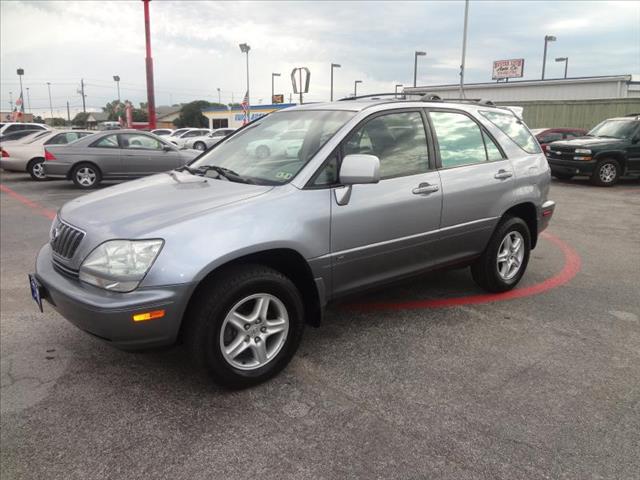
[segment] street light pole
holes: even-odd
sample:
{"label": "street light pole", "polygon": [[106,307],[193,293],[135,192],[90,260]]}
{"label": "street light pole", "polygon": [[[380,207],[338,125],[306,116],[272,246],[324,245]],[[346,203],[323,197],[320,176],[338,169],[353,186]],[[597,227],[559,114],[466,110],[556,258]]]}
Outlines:
{"label": "street light pole", "polygon": [[398,92],[398,87],[402,87],[404,85],[400,84],[396,84],[395,87],[395,98],[397,98]]}
{"label": "street light pole", "polygon": [[114,75],[113,78],[113,79],[116,83],[117,87],[117,96],[118,102],[120,105],[121,101],[120,89],[119,86],[120,78],[118,75]]}
{"label": "street light pole", "polygon": [[53,119],[52,101],[51,94],[51,90],[50,86],[51,84],[50,82],[46,82],[46,83],[48,87],[48,93],[49,97],[50,109],[51,118]]}
{"label": "street light pole", "polygon": [[20,101],[22,102],[20,106],[20,110],[24,113],[24,98],[23,93],[22,76],[24,75],[24,71],[22,68],[18,68],[17,71],[17,75],[19,76],[20,86]]}
{"label": "street light pole", "polygon": [[248,107],[247,110],[247,120],[250,120],[250,109],[251,101],[250,103],[249,72],[249,52],[251,47],[247,43],[243,43],[239,45],[239,46],[242,53],[246,53],[246,94]]}
{"label": "street light pole", "polygon": [[413,86],[416,87],[417,83],[417,64],[418,56],[426,56],[426,52],[422,51],[415,51],[414,60],[414,77]]}
{"label": "street light pole", "polygon": [[331,76],[330,95],[330,101],[333,101],[333,96],[334,78],[334,68],[341,68],[341,65],[339,64],[331,63]]}
{"label": "street light pole", "polygon": [[464,99],[464,74],[466,53],[467,37],[468,14],[469,4],[469,0],[465,0],[465,5],[464,24],[463,35],[462,56],[460,70],[460,97]]}
{"label": "street light pole", "polygon": [[565,63],[564,68],[564,76],[565,80],[567,78],[568,68],[568,57],[559,57],[554,59],[557,62],[563,62]]}
{"label": "street light pole", "polygon": [[272,92],[271,99],[271,103],[274,103],[274,97],[275,93],[274,86],[274,79],[275,77],[279,77],[282,75],[279,73],[272,73],[271,76],[271,94]]}
{"label": "street light pole", "polygon": [[32,113],[30,103],[30,98],[29,87],[26,87],[27,95],[27,101],[28,109],[29,113]]}
{"label": "street light pole", "polygon": [[218,98],[218,103],[221,104],[221,89],[219,88],[217,88]]}
{"label": "street light pole", "polygon": [[148,120],[150,129],[152,130],[156,128],[156,120],[155,99],[154,86],[153,63],[151,50],[150,29],[149,0],[143,0],[144,9],[145,31],[146,56],[145,60],[146,66],[147,94]]}
{"label": "street light pole", "polygon": [[354,98],[357,97],[357,85],[363,82],[360,80],[355,80],[354,83]]}
{"label": "street light pole", "polygon": [[556,36],[550,35],[545,35],[544,51],[543,55],[542,76],[542,80],[546,79],[545,78],[546,56],[547,58],[547,46],[548,42],[553,42],[557,40]]}

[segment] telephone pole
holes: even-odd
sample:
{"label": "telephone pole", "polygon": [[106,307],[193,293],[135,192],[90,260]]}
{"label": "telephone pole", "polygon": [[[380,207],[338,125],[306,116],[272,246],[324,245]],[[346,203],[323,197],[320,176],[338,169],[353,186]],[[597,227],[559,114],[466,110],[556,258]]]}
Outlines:
{"label": "telephone pole", "polygon": [[70,110],[69,106],[69,102],[67,100],[66,104],[67,112],[67,118],[69,125],[71,125]]}
{"label": "telephone pole", "polygon": [[82,78],[81,81],[81,90],[80,92],[82,97],[83,111],[85,114],[86,112],[85,92],[84,90],[84,82]]}

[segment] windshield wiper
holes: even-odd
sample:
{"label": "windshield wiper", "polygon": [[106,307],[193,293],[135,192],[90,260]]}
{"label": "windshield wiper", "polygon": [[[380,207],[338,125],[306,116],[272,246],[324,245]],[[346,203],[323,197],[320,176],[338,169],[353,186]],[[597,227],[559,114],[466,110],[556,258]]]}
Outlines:
{"label": "windshield wiper", "polygon": [[198,168],[194,173],[205,175],[209,171],[214,171],[219,176],[231,181],[243,183],[253,184],[254,182],[248,178],[243,176],[232,170],[227,168],[214,165],[205,165]]}
{"label": "windshield wiper", "polygon": [[192,169],[187,165],[182,165],[184,166],[179,167],[174,170],[179,171],[186,171],[191,174],[193,175],[197,173],[197,171]]}

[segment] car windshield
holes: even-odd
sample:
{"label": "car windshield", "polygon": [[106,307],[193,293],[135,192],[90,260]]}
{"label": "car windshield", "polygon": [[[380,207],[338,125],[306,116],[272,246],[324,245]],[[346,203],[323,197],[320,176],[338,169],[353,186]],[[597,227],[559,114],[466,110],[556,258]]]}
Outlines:
{"label": "car windshield", "polygon": [[300,111],[295,111],[273,113],[248,126],[243,130],[221,142],[218,146],[188,166],[192,169],[203,168],[209,166],[221,167],[253,182],[276,185],[286,183],[291,180],[324,144],[348,121],[356,114],[351,111],[308,110]]}
{"label": "car windshield", "polygon": [[608,137],[622,139],[629,138],[633,133],[639,123],[634,120],[608,120],[599,124],[588,133],[589,136],[602,137]]}

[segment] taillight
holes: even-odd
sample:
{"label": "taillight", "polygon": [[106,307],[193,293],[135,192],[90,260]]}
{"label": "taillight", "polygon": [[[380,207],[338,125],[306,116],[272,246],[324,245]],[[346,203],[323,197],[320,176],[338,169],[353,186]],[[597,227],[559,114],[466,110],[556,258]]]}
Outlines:
{"label": "taillight", "polygon": [[45,161],[54,160],[56,160],[56,158],[51,152],[46,149],[45,150]]}
{"label": "taillight", "polygon": [[9,156],[8,152],[1,148],[0,147],[1,157],[4,158],[8,158]]}

